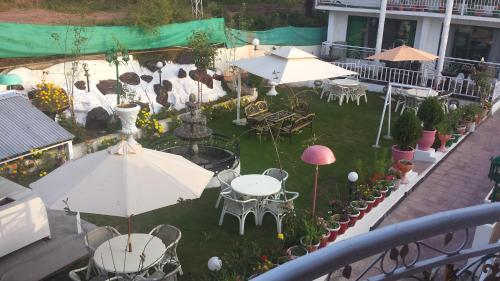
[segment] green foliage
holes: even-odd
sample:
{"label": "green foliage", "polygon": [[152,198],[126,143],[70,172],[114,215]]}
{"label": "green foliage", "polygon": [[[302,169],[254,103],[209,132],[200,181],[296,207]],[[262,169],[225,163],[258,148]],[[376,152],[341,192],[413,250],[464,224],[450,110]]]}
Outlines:
{"label": "green foliage", "polygon": [[189,37],[188,42],[189,47],[192,49],[194,63],[198,70],[199,69],[205,70],[213,66],[216,54],[217,54],[217,46],[210,44],[209,38],[209,34],[204,31],[196,31]]}
{"label": "green foliage", "polygon": [[224,268],[226,272],[239,273],[239,276],[249,277],[254,271],[254,267],[259,261],[259,256],[261,255],[262,251],[258,244],[254,241],[243,240],[243,242],[238,242],[234,250],[226,253],[222,258],[224,264]]}
{"label": "green foliage", "polygon": [[145,31],[150,32],[155,31],[156,27],[160,25],[171,23],[173,19],[173,12],[174,8],[172,4],[172,0],[135,0],[135,4],[133,8],[129,8],[128,18],[133,25],[139,27]]}
{"label": "green foliage", "polygon": [[437,126],[437,131],[442,134],[453,134],[454,131],[457,125],[457,121],[454,115],[450,114],[446,114],[443,119]]}
{"label": "green foliage", "polygon": [[246,83],[248,87],[253,88],[258,88],[262,85],[263,79],[262,77],[255,75],[250,73],[248,76],[247,83]]}
{"label": "green foliage", "polygon": [[481,64],[476,67],[476,68],[472,75],[472,79],[475,83],[476,87],[476,91],[480,98],[482,104],[483,103],[488,100],[487,99],[489,95],[489,94],[492,90],[492,81],[493,77],[488,69],[487,65]]}
{"label": "green foliage", "polygon": [[65,114],[60,114],[57,119],[57,123],[69,132],[75,136],[73,140],[74,144],[83,142],[88,139],[85,128],[84,126],[79,124],[74,120],[72,118],[68,118]]}
{"label": "green foliage", "polygon": [[408,110],[403,113],[396,121],[394,125],[394,138],[398,146],[403,150],[411,150],[411,147],[414,146],[417,141],[421,136],[422,130],[421,122],[420,121],[412,110]]}
{"label": "green foliage", "polygon": [[105,149],[112,146],[116,144],[120,141],[118,138],[114,137],[111,137],[103,139],[97,147],[97,151]]}
{"label": "green foliage", "polygon": [[314,245],[320,242],[320,239],[324,231],[321,226],[318,223],[317,217],[305,215],[303,217],[303,227],[305,235],[304,236],[303,242],[307,245]]}
{"label": "green foliage", "polygon": [[466,105],[461,108],[463,113],[463,117],[465,121],[474,121],[474,120],[478,114],[479,114],[482,112],[482,108],[480,104],[476,103],[471,103],[467,105]]}
{"label": "green foliage", "polygon": [[420,106],[417,113],[419,119],[423,122],[423,126],[424,130],[430,131],[434,130],[436,125],[442,121],[444,117],[444,111],[440,102],[437,97],[429,97],[424,100]]}
{"label": "green foliage", "polygon": [[376,151],[373,156],[369,159],[364,161],[360,159],[356,160],[355,169],[359,177],[358,182],[364,184],[372,184],[374,183],[385,175],[391,163],[391,158],[387,150],[380,151]]}

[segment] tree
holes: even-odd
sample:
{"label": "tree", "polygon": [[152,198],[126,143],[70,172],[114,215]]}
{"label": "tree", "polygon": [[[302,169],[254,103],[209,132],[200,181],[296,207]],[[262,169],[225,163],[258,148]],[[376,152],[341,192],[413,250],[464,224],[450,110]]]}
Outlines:
{"label": "tree", "polygon": [[217,46],[210,44],[210,38],[207,32],[203,31],[195,31],[188,39],[188,45],[192,50],[192,52],[194,63],[197,69],[198,77],[197,81],[198,83],[198,94],[199,102],[202,103],[202,87],[200,81],[200,77],[206,70],[214,65],[215,57],[217,53]]}
{"label": "tree", "polygon": [[138,27],[142,29],[147,32],[154,32],[158,26],[170,23],[173,18],[173,9],[172,0],[133,0],[135,6],[129,10],[128,18],[133,25]]}

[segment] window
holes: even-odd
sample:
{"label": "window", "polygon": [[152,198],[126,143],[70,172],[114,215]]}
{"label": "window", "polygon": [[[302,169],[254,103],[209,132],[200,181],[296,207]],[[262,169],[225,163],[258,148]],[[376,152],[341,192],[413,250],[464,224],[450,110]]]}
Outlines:
{"label": "window", "polygon": [[481,60],[483,57],[487,59],[490,52],[492,41],[493,43],[493,29],[481,27],[474,26],[454,25],[455,29],[455,33],[453,41],[452,57],[459,58],[474,60]]}

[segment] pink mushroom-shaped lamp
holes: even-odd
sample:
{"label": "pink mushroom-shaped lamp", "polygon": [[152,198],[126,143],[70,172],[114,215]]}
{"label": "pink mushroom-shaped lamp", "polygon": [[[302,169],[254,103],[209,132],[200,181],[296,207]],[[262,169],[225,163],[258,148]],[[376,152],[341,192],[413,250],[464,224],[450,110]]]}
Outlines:
{"label": "pink mushroom-shaped lamp", "polygon": [[335,162],[336,159],[332,151],[328,147],[320,145],[314,145],[305,149],[301,157],[301,160],[309,164],[316,165],[315,177],[314,182],[313,205],[312,212],[314,216],[315,213],[316,202],[317,190],[317,185],[319,170],[319,165],[327,165]]}

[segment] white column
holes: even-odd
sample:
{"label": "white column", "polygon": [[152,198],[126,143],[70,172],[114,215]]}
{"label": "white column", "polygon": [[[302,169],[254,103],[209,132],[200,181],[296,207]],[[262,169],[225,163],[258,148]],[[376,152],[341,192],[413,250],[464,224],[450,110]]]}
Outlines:
{"label": "white column", "polygon": [[381,4],[379,16],[379,20],[378,27],[376,43],[376,48],[375,53],[377,54],[381,52],[382,48],[383,36],[384,32],[385,20],[386,14],[387,0],[381,0]]}
{"label": "white column", "polygon": [[334,36],[334,30],[335,26],[334,22],[335,20],[335,16],[333,11],[329,11],[328,23],[327,34],[327,42],[333,43],[331,42],[335,41],[333,40]]}
{"label": "white column", "polygon": [[236,126],[237,125],[241,125],[240,115],[241,107],[241,70],[238,69],[237,84],[237,106],[236,104],[237,110],[237,117],[235,121]]}
{"label": "white column", "polygon": [[74,153],[73,148],[72,141],[68,141],[67,144],[67,150],[68,152],[67,157],[68,159],[66,160],[72,160],[74,157]]}
{"label": "white column", "polygon": [[441,75],[444,65],[444,59],[445,59],[448,40],[451,20],[453,8],[454,1],[452,0],[447,0],[446,5],[446,9],[445,14],[442,31],[441,35],[441,39],[439,51],[439,55],[437,69],[437,75]]}

